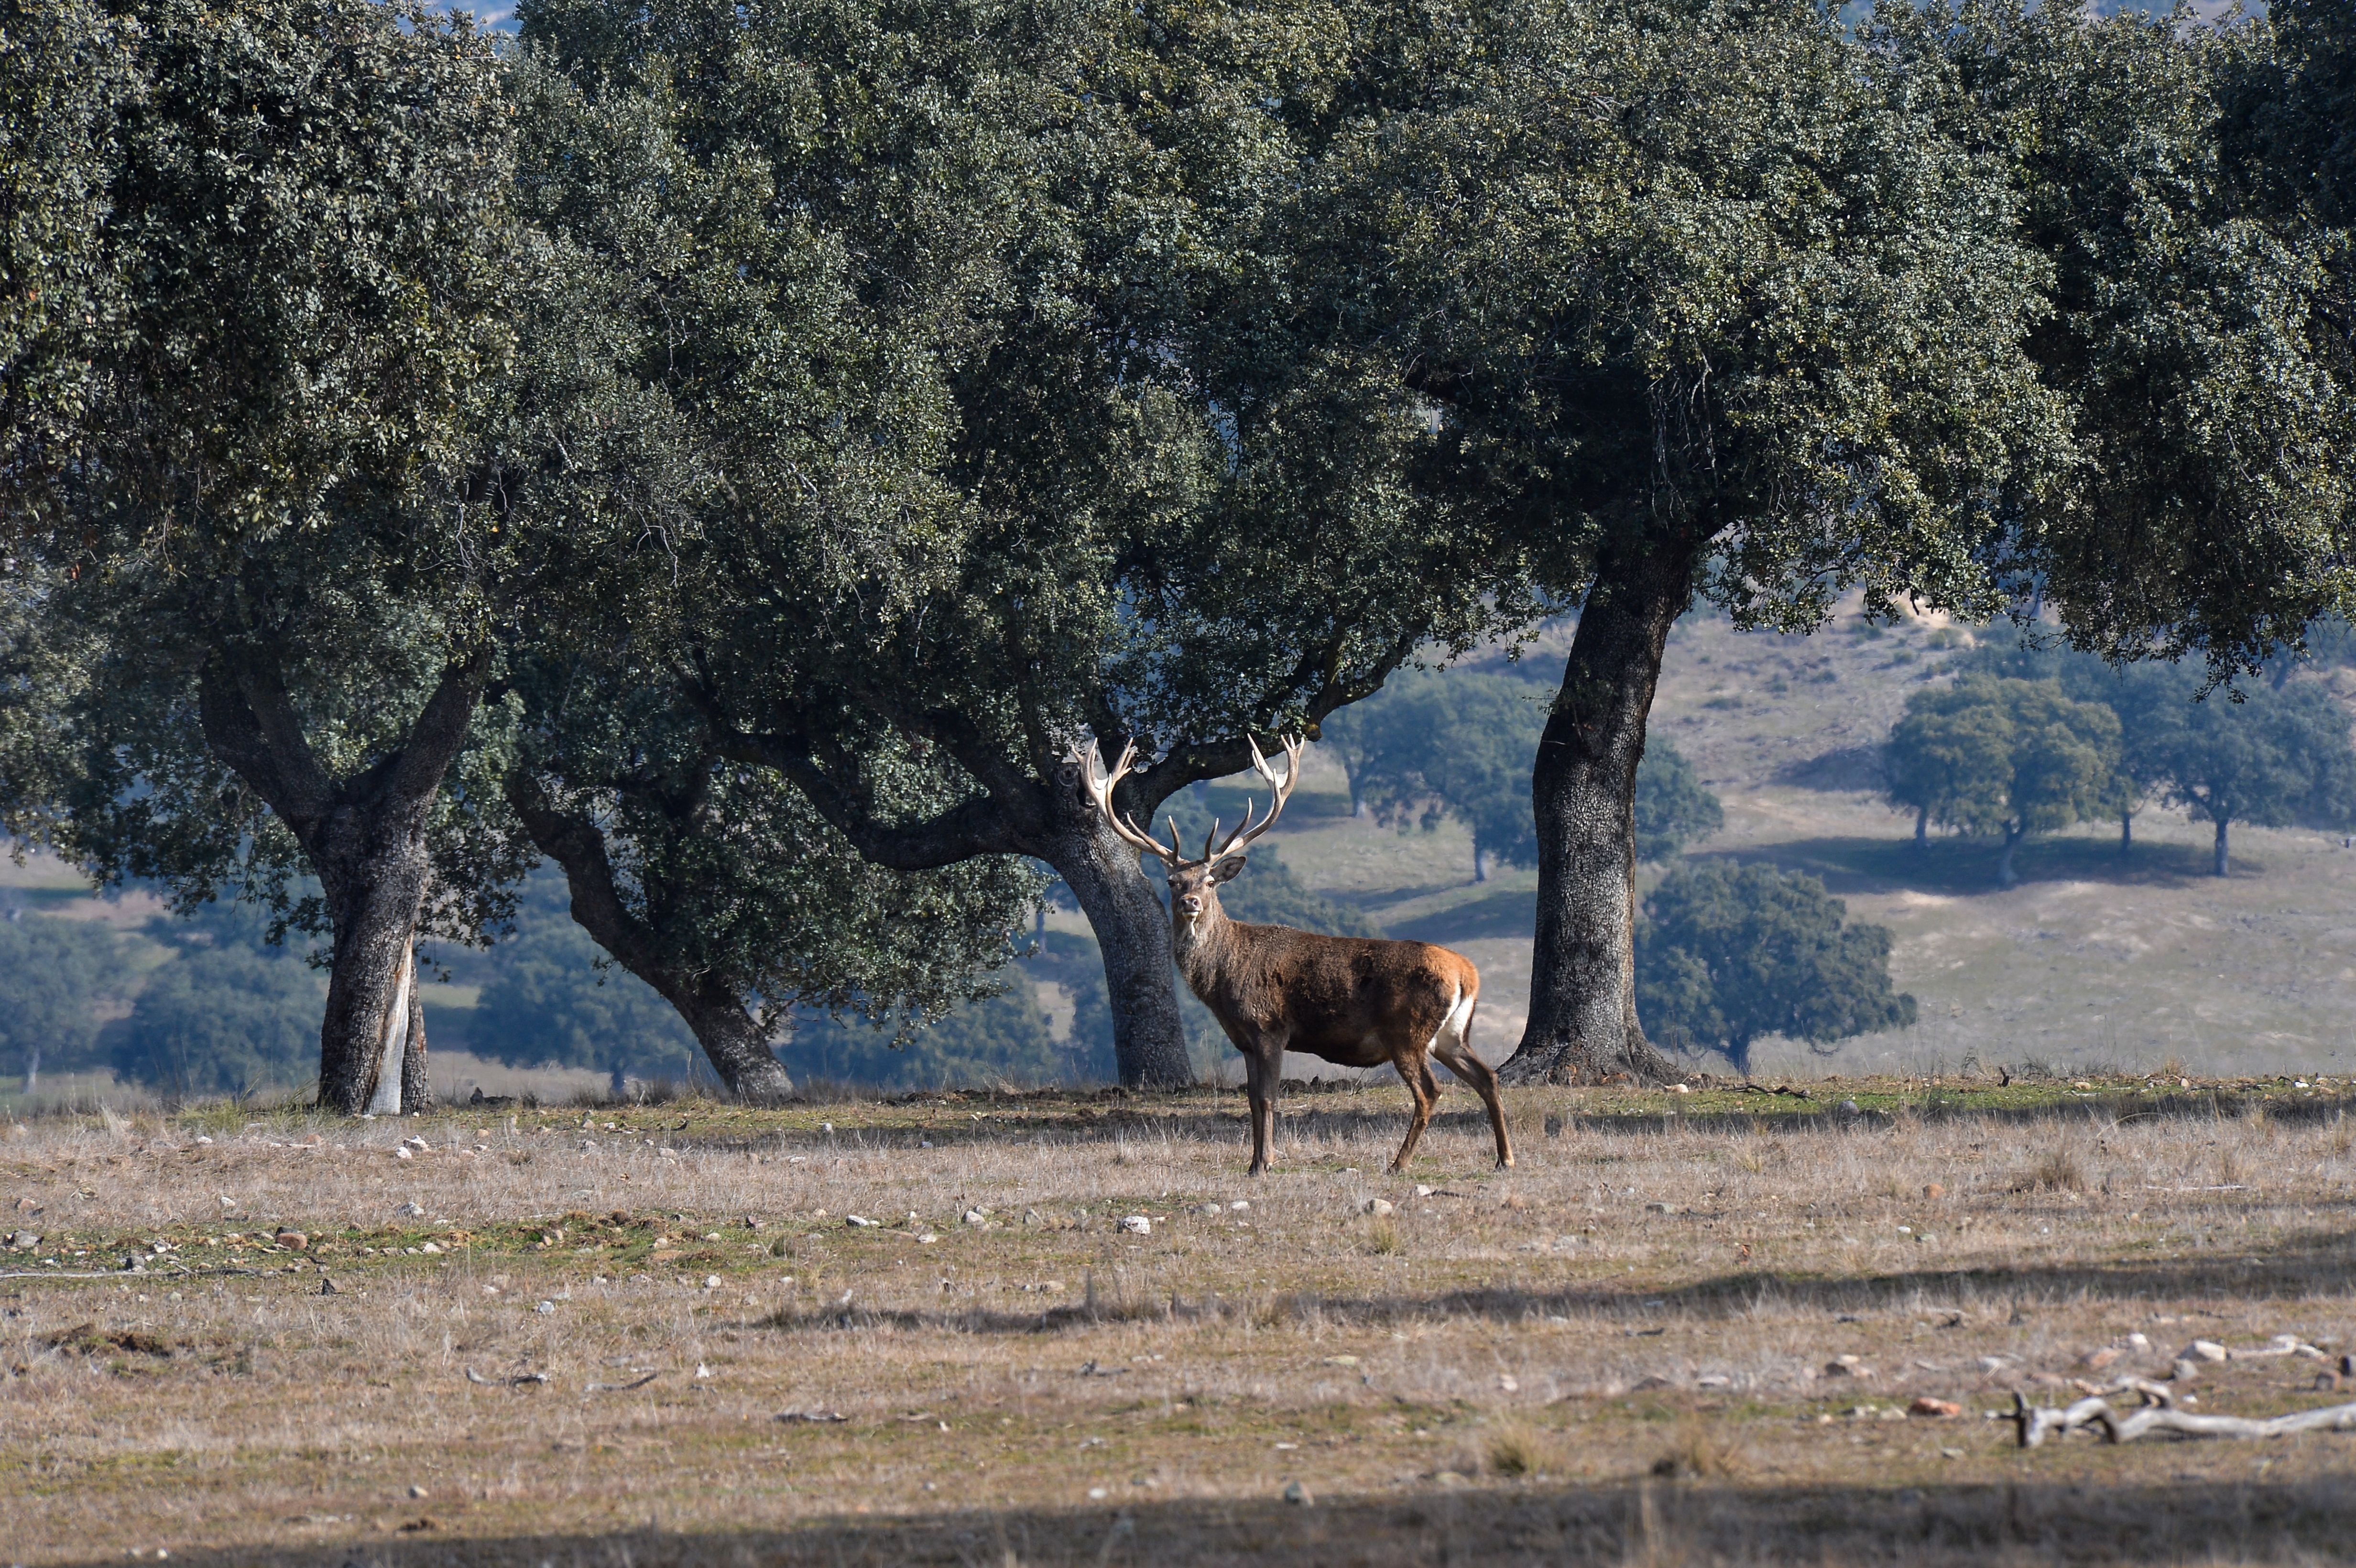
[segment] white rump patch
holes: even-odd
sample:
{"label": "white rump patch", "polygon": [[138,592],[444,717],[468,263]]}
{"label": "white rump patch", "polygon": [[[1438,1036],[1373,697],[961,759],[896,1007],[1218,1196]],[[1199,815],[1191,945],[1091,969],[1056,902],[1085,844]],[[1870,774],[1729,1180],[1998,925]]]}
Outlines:
{"label": "white rump patch", "polygon": [[1426,1048],[1428,1052],[1436,1052],[1442,1039],[1453,1034],[1457,1047],[1464,1046],[1474,998],[1464,995],[1461,987],[1452,986],[1453,997],[1451,1006]]}

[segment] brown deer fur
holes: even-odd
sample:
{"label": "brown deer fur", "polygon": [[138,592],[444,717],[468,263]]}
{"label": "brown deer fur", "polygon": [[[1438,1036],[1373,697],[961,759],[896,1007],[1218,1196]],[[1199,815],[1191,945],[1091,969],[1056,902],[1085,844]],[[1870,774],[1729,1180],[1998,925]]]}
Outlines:
{"label": "brown deer fur", "polygon": [[1252,1175],[1267,1170],[1283,1053],[1290,1050],[1349,1067],[1394,1066],[1415,1103],[1410,1124],[1390,1168],[1404,1169],[1431,1118],[1439,1090],[1430,1061],[1433,1056],[1481,1095],[1494,1130],[1499,1167],[1512,1168],[1514,1157],[1494,1074],[1469,1048],[1469,1029],[1480,988],[1477,968],[1461,954],[1426,943],[1333,936],[1229,920],[1220,907],[1217,887],[1245,868],[1244,847],[1275,820],[1299,775],[1301,742],[1286,745],[1291,767],[1280,783],[1254,746],[1256,766],[1277,792],[1269,814],[1255,826],[1248,808],[1245,825],[1198,859],[1182,856],[1173,829],[1171,846],[1162,846],[1112,812],[1110,792],[1133,760],[1128,752],[1107,777],[1092,746],[1084,758],[1091,792],[1123,838],[1163,859],[1170,887],[1173,953],[1181,974],[1245,1058],[1253,1133]]}

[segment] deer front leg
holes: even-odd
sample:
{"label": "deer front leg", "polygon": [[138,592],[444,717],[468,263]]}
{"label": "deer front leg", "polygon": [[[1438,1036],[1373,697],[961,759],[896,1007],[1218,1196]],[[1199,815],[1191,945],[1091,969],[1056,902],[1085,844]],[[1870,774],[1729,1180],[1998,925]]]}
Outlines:
{"label": "deer front leg", "polygon": [[1258,1050],[1248,1047],[1243,1050],[1251,1125],[1253,1152],[1248,1174],[1255,1177],[1264,1174],[1269,1168],[1269,1148],[1272,1134],[1273,1085]]}

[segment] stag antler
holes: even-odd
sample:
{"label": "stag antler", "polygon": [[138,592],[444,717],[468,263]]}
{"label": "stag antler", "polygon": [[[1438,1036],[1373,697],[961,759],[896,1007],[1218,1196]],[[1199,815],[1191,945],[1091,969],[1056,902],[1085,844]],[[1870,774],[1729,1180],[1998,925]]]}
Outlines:
{"label": "stag antler", "polygon": [[1129,742],[1109,773],[1104,773],[1101,754],[1093,739],[1084,745],[1076,742],[1070,759],[1081,769],[1091,799],[1118,837],[1140,852],[1152,853],[1173,867],[1185,859],[1173,818],[1171,843],[1165,846],[1141,830],[1114,808],[1111,794],[1120,780],[1133,770],[1136,755],[1135,742]]}
{"label": "stag antler", "polygon": [[[1281,743],[1288,763],[1284,777],[1280,779],[1253,738],[1248,736],[1255,771],[1272,786],[1272,802],[1265,816],[1254,824],[1252,805],[1248,797],[1245,820],[1215,851],[1210,839],[1206,838],[1205,862],[1209,863],[1241,854],[1278,819],[1300,777],[1301,754],[1306,741],[1300,736],[1286,737]],[[1217,833],[1215,821],[1212,837]]]}

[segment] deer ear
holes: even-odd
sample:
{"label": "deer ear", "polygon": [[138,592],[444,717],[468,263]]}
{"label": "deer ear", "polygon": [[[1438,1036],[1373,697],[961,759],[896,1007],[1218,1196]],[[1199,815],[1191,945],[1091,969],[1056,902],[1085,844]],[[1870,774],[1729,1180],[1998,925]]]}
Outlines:
{"label": "deer ear", "polygon": [[1246,868],[1248,856],[1237,855],[1218,861],[1210,868],[1208,875],[1211,882],[1215,885],[1231,880]]}

